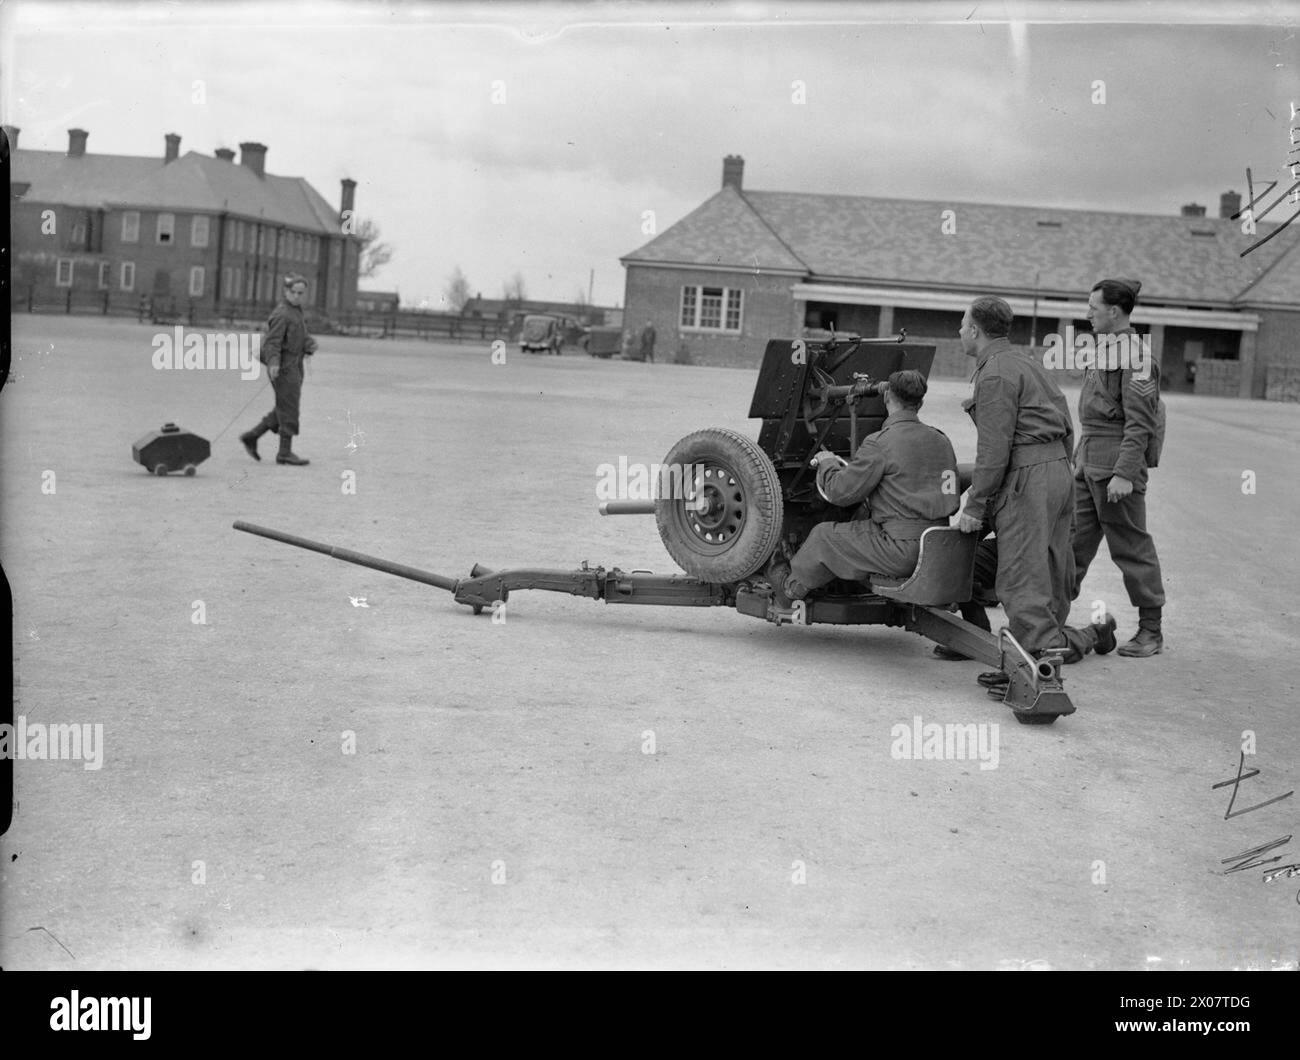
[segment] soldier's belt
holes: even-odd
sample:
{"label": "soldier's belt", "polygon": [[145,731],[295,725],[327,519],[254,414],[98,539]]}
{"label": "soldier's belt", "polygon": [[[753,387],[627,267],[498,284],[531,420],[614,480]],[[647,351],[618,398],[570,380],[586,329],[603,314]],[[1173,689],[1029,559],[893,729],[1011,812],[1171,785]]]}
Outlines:
{"label": "soldier's belt", "polygon": [[1124,433],[1124,420],[1109,420],[1100,422],[1092,421],[1083,421],[1081,439],[1085,441],[1090,437],[1122,437]]}
{"label": "soldier's belt", "polygon": [[936,526],[945,527],[949,525],[949,519],[891,519],[876,523],[886,535],[894,539],[903,540],[920,537],[925,530]]}
{"label": "soldier's belt", "polygon": [[1050,462],[1059,459],[1066,459],[1069,455],[1065,448],[1064,438],[1056,441],[1017,446],[1011,450],[1008,466],[1008,470]]}

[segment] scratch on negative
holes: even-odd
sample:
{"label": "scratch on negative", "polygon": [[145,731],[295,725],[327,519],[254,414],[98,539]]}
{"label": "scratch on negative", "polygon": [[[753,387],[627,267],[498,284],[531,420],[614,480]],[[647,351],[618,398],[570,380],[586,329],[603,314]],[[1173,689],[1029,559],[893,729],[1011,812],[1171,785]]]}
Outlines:
{"label": "scratch on negative", "polygon": [[25,933],[29,933],[33,931],[42,931],[57,943],[72,959],[76,959],[74,954],[51,932],[43,926],[36,926],[27,929]]}

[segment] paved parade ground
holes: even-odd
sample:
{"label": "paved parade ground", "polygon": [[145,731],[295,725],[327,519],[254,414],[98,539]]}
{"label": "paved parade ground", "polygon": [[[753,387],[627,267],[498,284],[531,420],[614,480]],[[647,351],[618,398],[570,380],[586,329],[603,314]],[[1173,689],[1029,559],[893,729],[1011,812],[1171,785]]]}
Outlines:
{"label": "paved parade ground", "polygon": [[[271,407],[269,388],[232,370],[155,370],[153,336],[171,330],[119,320],[16,315],[12,377],[0,395],[3,447],[0,555],[14,596],[15,714],[29,725],[90,725],[97,759],[15,761],[15,820],[0,844],[3,968],[683,967],[1164,968],[1297,967],[1300,877],[1263,884],[1261,868],[1225,874],[1223,859],[1295,833],[1270,867],[1300,862],[1300,795],[1237,814],[1300,786],[1297,657],[1300,406],[1168,394],[1168,440],[1148,501],[1168,594],[1164,654],[1147,660],[1092,656],[1064,673],[1077,712],[1048,727],[1022,726],[974,682],[982,664],[935,661],[926,640],[897,628],[776,627],[730,610],[617,607],[550,593],[514,593],[500,622],[455,604],[448,593],[232,530],[242,519],[462,578],[473,565],[674,569],[650,517],[601,518],[596,511],[600,464],[659,462],[679,437],[708,425],[746,432],[754,371],[509,354],[495,365],[489,347],[322,337],[305,382],[299,450],[309,468],[276,467],[269,435],[255,464],[235,438]],[[254,398],[194,477],[155,478],[131,461],[131,443],[169,420],[212,440]],[[931,725],[976,725],[987,755],[964,759],[907,757],[897,732]],[[920,417],[950,434],[960,461],[974,460],[975,430],[960,408],[965,381],[934,380]],[[1103,546],[1072,617],[1077,625],[1103,600],[1127,640],[1137,620]],[[1230,786],[1247,730],[1256,744],[1229,821]]]}

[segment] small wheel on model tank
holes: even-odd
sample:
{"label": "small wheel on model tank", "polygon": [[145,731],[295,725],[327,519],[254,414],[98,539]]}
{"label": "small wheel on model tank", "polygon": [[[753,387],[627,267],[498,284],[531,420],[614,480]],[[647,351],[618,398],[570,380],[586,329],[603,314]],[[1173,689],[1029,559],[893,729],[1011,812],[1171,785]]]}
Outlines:
{"label": "small wheel on model tank", "polygon": [[197,468],[193,463],[184,465],[183,472],[186,477],[191,477],[195,476]]}
{"label": "small wheel on model tank", "polygon": [[156,476],[163,477],[168,474],[168,469],[166,465],[161,462],[154,467],[153,472]]}

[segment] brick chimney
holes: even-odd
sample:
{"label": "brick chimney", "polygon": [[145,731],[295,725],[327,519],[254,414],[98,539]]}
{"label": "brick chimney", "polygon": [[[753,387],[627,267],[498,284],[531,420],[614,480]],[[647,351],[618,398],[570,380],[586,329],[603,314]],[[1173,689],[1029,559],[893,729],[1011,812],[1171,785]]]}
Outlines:
{"label": "brick chimney", "polygon": [[164,164],[168,163],[177,159],[179,155],[179,148],[181,140],[180,135],[173,133],[165,134],[165,151]]}
{"label": "brick chimney", "polygon": [[742,190],[743,184],[744,160],[742,156],[736,155],[729,155],[724,158],[722,183],[724,187],[730,184],[738,191]]}
{"label": "brick chimney", "polygon": [[4,132],[8,140],[10,151],[16,151],[18,147],[18,140],[20,129],[14,125],[3,125]]}
{"label": "brick chimney", "polygon": [[260,179],[265,177],[265,161],[267,146],[256,142],[244,142],[239,145],[241,152],[241,164],[253,170]]}
{"label": "brick chimney", "polygon": [[233,162],[235,157],[235,153],[232,149],[221,147],[223,148],[217,148],[214,152],[215,157],[224,161]]}
{"label": "brick chimney", "polygon": [[1181,216],[1186,217],[1204,217],[1206,214],[1206,206],[1194,203],[1190,203],[1182,206],[1181,211]]}
{"label": "brick chimney", "polygon": [[1241,198],[1240,194],[1233,191],[1227,191],[1221,194],[1220,201],[1220,210],[1219,217],[1222,219],[1230,219],[1239,212],[1241,205]]}
{"label": "brick chimney", "polygon": [[83,157],[85,153],[88,135],[88,131],[81,129],[68,129],[69,139],[69,144],[67,156],[72,158]]}
{"label": "brick chimney", "polygon": [[354,209],[354,201],[356,181],[348,178],[341,179],[341,205],[340,212],[341,216]]}

